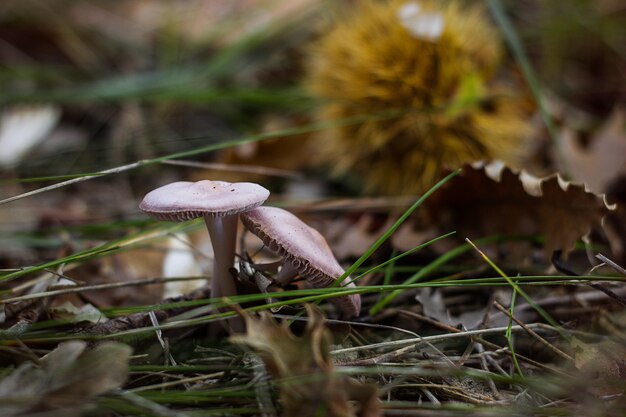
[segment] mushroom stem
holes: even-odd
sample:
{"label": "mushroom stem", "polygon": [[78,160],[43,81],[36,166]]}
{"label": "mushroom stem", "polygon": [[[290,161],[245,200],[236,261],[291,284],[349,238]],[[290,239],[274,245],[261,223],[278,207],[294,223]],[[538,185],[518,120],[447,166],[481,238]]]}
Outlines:
{"label": "mushroom stem", "polygon": [[[237,289],[233,278],[230,271],[234,264],[236,241],[238,214],[221,217],[217,217],[203,216],[211,239],[214,253],[214,262],[211,289],[212,287],[212,298],[216,298],[233,295],[237,295]],[[243,322],[239,317],[227,320],[234,332],[242,332],[246,329]]]}

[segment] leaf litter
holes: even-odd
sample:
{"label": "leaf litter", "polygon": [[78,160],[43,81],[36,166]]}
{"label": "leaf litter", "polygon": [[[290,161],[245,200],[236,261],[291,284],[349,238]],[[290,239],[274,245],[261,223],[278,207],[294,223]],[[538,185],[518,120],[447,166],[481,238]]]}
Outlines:
{"label": "leaf litter", "polygon": [[[289,322],[278,323],[265,311],[257,318],[240,311],[246,322],[246,335],[230,337],[232,342],[249,346],[260,355],[268,371],[274,378],[278,387],[285,417],[301,416],[305,417],[323,415],[331,417],[373,417],[380,416],[379,406],[376,387],[371,384],[363,384],[354,379],[336,373],[335,368],[329,354],[331,335],[325,326],[323,317],[319,310],[307,306],[308,319],[306,328],[302,336],[296,337],[289,328]],[[359,403],[356,411],[350,404],[350,400]]]}
{"label": "leaf litter", "polygon": [[[1,157],[12,162],[3,172],[0,248],[0,274],[12,279],[0,282],[3,318],[0,334],[0,386],[1,414],[26,415],[276,415],[598,415],[621,416],[626,413],[623,350],[626,321],[617,298],[626,296],[619,268],[625,266],[624,110],[609,99],[583,117],[564,117],[560,132],[561,162],[550,145],[538,152],[533,172],[551,172],[564,165],[570,179],[588,184],[569,183],[557,175],[533,177],[521,170],[496,163],[475,163],[428,199],[352,276],[371,271],[356,281],[365,306],[360,317],[350,322],[333,319],[335,311],[325,302],[302,318],[302,302],[321,302],[321,296],[296,282],[282,289],[273,285],[274,269],[248,261],[266,256],[247,242],[232,274],[252,292],[230,300],[211,300],[207,288],[170,290],[175,284],[206,281],[211,252],[196,238],[172,240],[171,234],[195,228],[158,229],[159,240],[137,238],[136,231],[153,226],[137,216],[136,200],[144,190],[171,179],[206,179],[215,159],[246,180],[254,173],[273,188],[275,204],[292,209],[326,236],[343,267],[362,257],[414,200],[415,196],[361,197],[365,177],[378,182],[370,164],[331,180],[332,163],[319,167],[314,141],[338,126],[312,123],[317,113],[274,86],[291,88],[302,76],[304,44],[330,28],[331,20],[311,29],[307,13],[293,14],[314,5],[308,0],[268,8],[246,0],[223,4],[199,1],[193,14],[184,4],[171,7],[145,0],[71,5],[55,0],[31,11],[12,0],[1,12],[0,55],[7,64],[2,80],[20,77],[6,84],[4,102],[34,101],[55,110],[28,128],[57,126],[51,136],[31,138],[28,152],[15,148]],[[454,99],[452,108],[418,108],[402,113],[403,131],[412,139],[414,124],[465,127],[468,119],[496,131],[515,127],[499,116],[517,108],[521,113],[537,111],[507,55],[496,77],[461,76],[461,87],[437,88],[443,101]],[[620,85],[591,77],[585,64],[606,74],[606,63],[622,59],[598,60],[597,50],[621,44],[612,26],[590,24],[581,34],[602,41],[567,65],[563,85],[545,84],[563,97],[579,92],[575,79],[593,79],[601,94],[583,94],[586,102],[621,91]],[[429,166],[439,166],[437,147],[427,140],[392,154],[379,177],[414,179],[426,154]],[[249,331],[233,337],[236,346],[221,335],[207,334],[205,324],[235,313],[214,313],[218,307],[240,303]],[[569,27],[558,5],[510,5],[505,8],[522,28],[540,19]],[[364,120],[383,120],[377,126],[395,125],[386,115],[365,114],[337,123],[356,134],[344,137],[351,155],[372,153],[361,137]],[[470,236],[533,301],[527,302],[462,242]],[[73,180],[35,190],[15,179],[40,176],[39,182],[57,181],[56,175]],[[601,22],[615,23],[622,10],[613,1],[603,2]],[[423,18],[435,2],[402,2]],[[125,237],[129,240],[110,253],[90,250]],[[388,92],[392,108],[394,93],[413,94],[399,79],[399,88],[368,90]],[[414,165],[398,170],[398,156],[414,155]],[[598,266],[593,255],[601,251],[616,262]],[[479,145],[486,143],[485,129],[468,132]],[[377,68],[385,77],[405,70],[384,65]],[[539,77],[542,64],[534,48],[529,55]],[[547,325],[535,307],[540,306],[558,326]],[[47,13],[54,9],[62,17],[63,31]],[[72,151],[68,132],[81,132]],[[531,134],[531,141],[546,135],[540,127]],[[566,259],[553,258],[555,249],[570,254]],[[230,146],[209,160],[203,154]],[[578,100],[563,104],[568,115]],[[430,47],[439,37],[423,37]],[[244,171],[231,162],[253,165]],[[112,71],[107,62],[125,63]],[[559,43],[543,39],[548,50]],[[266,311],[289,313],[273,318]],[[193,163],[176,159],[194,155]],[[532,30],[519,39],[534,39]],[[502,12],[494,0],[489,8]],[[435,243],[413,250],[433,238]],[[599,19],[589,10],[583,16]]]}
{"label": "leaf litter", "polygon": [[3,416],[20,416],[53,411],[68,416],[82,416],[82,407],[89,405],[92,398],[122,387],[128,376],[128,365],[132,349],[126,344],[108,342],[89,349],[87,343],[79,340],[63,343],[36,362],[25,362],[0,381],[0,401]]}

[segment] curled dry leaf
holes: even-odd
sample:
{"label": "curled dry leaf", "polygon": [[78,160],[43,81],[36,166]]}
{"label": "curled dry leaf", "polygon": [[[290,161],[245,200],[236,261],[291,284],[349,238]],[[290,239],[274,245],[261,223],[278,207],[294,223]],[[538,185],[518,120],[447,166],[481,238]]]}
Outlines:
{"label": "curled dry leaf", "polygon": [[103,343],[90,350],[86,350],[87,344],[82,341],[72,341],[63,344],[41,359],[39,365],[29,362],[23,364],[10,374],[0,381],[0,406],[2,416],[12,416],[31,415],[30,413],[56,410],[56,415],[71,416],[80,416],[80,409],[94,397],[120,387],[126,380],[128,373],[128,364],[132,349],[124,344],[112,342]]}
{"label": "curled dry leaf", "polygon": [[626,109],[616,108],[600,129],[593,135],[589,146],[585,149],[578,143],[575,132],[570,129],[564,129],[561,135],[562,152],[566,167],[576,181],[584,182],[595,192],[606,192],[610,184],[620,176],[626,174]]}
{"label": "curled dry leaf", "polygon": [[[279,381],[280,398],[286,417],[303,417],[324,415],[330,417],[373,417],[380,416],[380,408],[375,387],[335,373],[329,354],[330,335],[324,324],[323,316],[317,309],[307,305],[309,321],[305,332],[302,337],[296,337],[289,329],[287,321],[279,324],[266,312],[262,312],[258,318],[242,313],[247,325],[247,335],[231,336],[231,341],[252,347],[262,359],[271,375]],[[352,400],[359,405],[356,410],[351,405]]]}
{"label": "curled dry leaf", "polygon": [[626,349],[620,341],[616,340],[605,340],[599,343],[594,344],[586,343],[576,338],[573,343],[573,347],[575,351],[575,356],[574,365],[580,376],[579,380],[586,381],[585,385],[588,390],[595,395],[601,396],[624,395],[626,392]]}
{"label": "curled dry leaf", "polygon": [[66,300],[63,304],[50,308],[49,312],[48,312],[51,318],[59,320],[64,320],[73,323],[79,323],[83,322],[96,323],[106,322],[108,319],[101,311],[91,304],[88,303],[78,307]]}
{"label": "curled dry leaf", "polygon": [[603,195],[598,195],[589,191],[582,185],[567,182],[558,174],[540,178],[535,177],[524,171],[516,172],[498,161],[487,164],[481,162],[465,168],[463,174],[455,178],[443,187],[429,202],[429,213],[443,226],[454,228],[462,237],[478,238],[493,235],[543,235],[545,239],[544,250],[548,257],[555,250],[560,249],[566,252],[573,249],[577,240],[589,233],[594,225],[600,224],[604,215],[616,208],[607,203]]}

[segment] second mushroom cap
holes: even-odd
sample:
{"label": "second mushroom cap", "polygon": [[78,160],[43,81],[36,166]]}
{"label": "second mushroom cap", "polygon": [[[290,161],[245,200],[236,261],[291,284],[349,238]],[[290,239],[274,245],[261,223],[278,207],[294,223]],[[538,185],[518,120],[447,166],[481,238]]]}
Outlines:
{"label": "second mushroom cap", "polygon": [[[271,207],[258,207],[245,213],[241,217],[246,228],[262,239],[266,246],[280,255],[287,261],[312,285],[319,288],[329,287],[335,284],[336,280],[344,274],[344,269],[340,266],[323,236],[290,212],[279,208]],[[356,294],[348,296],[338,297],[333,300],[347,316],[355,316],[359,314],[361,303],[360,296]],[[353,287],[356,286],[346,278],[346,286]]]}

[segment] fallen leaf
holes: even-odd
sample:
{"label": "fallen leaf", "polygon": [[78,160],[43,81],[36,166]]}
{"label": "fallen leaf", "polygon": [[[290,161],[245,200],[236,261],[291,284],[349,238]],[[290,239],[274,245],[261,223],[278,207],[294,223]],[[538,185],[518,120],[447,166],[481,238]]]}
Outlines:
{"label": "fallen leaf", "polygon": [[608,204],[603,196],[592,193],[585,186],[565,181],[560,175],[556,174],[541,178],[535,177],[524,171],[515,171],[497,161],[487,164],[481,162],[465,168],[462,174],[453,179],[432,196],[428,203],[428,209],[433,221],[445,230],[457,230],[459,236],[475,239],[492,235],[526,236],[541,235],[545,237],[544,252],[548,258],[557,249],[566,252],[572,250],[579,239],[589,233],[594,225],[601,224],[602,218],[616,207]]}
{"label": "fallen leaf", "polygon": [[610,184],[620,175],[626,173],[626,115],[624,109],[616,108],[600,129],[592,136],[589,146],[583,148],[577,141],[576,133],[571,129],[564,129],[561,135],[561,148],[566,167],[576,181],[584,182],[593,192],[606,192]]}
{"label": "fallen leaf", "polygon": [[[368,249],[391,224],[391,218],[383,225],[376,225],[376,219],[373,215],[363,214],[355,223],[347,219],[341,219],[334,222],[332,229],[334,229],[333,238],[329,243],[338,259],[348,259],[352,257],[358,258]],[[374,224],[376,230],[372,230]]]}
{"label": "fallen leaf", "polygon": [[69,301],[67,301],[60,305],[50,308],[49,313],[52,319],[63,320],[74,323],[86,322],[95,323],[106,322],[108,319],[101,311],[91,304],[88,303],[81,306],[82,307],[77,307]]}
{"label": "fallen leaf", "polygon": [[[83,282],[88,285],[105,284],[116,282],[126,282],[152,278],[161,276],[161,267],[165,252],[159,249],[167,243],[159,241],[154,248],[133,248],[123,252],[84,263],[69,271],[65,274],[76,281]],[[163,297],[163,284],[144,285],[102,289],[97,291],[84,292],[83,297],[98,308],[114,306],[159,303]]]}
{"label": "fallen leaf", "polygon": [[611,188],[607,193],[611,201],[618,205],[617,210],[610,213],[605,222],[605,232],[612,251],[615,255],[615,260],[622,264],[626,264],[626,174],[612,184]]}
{"label": "fallen leaf", "polygon": [[485,308],[471,309],[467,309],[457,316],[451,314],[446,305],[442,291],[438,289],[426,288],[422,288],[419,292],[415,299],[422,305],[423,315],[454,327],[461,325],[466,329],[476,329],[483,323],[483,319],[485,312]]}
{"label": "fallen leaf", "polygon": [[586,343],[578,339],[574,339],[572,347],[575,349],[574,364],[575,368],[579,371],[580,380],[586,381],[585,385],[594,395],[605,396],[624,394],[626,391],[626,349],[623,344],[613,340],[605,340],[597,344]]}
{"label": "fallen leaf", "polygon": [[[246,322],[248,334],[230,337],[232,342],[247,345],[253,348],[264,362],[267,369],[279,385],[281,403],[286,417],[326,416],[331,417],[375,417],[381,415],[376,388],[336,373],[329,354],[330,334],[324,325],[324,320],[319,310],[307,305],[309,320],[303,337],[297,337],[290,331],[288,322],[277,323],[268,312],[261,312],[259,319],[241,312]],[[359,406],[355,411],[350,401],[358,402]]]}
{"label": "fallen leaf", "polygon": [[400,226],[390,238],[391,242],[393,248],[400,252],[408,251],[423,243],[433,239],[439,235],[438,230],[434,227],[430,227],[426,229],[416,229],[410,221]]}
{"label": "fallen leaf", "polygon": [[59,120],[61,112],[58,107],[50,106],[42,106],[36,107],[32,106],[30,107],[18,107],[7,110],[0,114],[0,150],[0,167],[7,168],[20,163],[29,151],[35,147],[48,136]]}
{"label": "fallen leaf", "polygon": [[94,397],[120,387],[126,380],[128,373],[128,365],[131,349],[128,345],[114,342],[103,343],[90,350],[86,350],[87,344],[82,341],[72,341],[62,344],[40,360],[39,366],[32,362],[24,363],[10,374],[0,381],[0,406],[2,416],[8,417],[53,410],[64,416],[78,416],[82,407]]}

